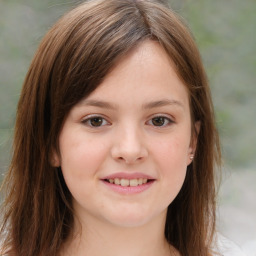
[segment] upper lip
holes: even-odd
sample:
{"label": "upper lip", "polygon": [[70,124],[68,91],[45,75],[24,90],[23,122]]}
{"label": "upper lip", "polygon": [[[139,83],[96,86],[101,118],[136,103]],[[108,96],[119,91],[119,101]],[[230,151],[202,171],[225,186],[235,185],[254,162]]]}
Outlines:
{"label": "upper lip", "polygon": [[117,173],[116,173],[106,176],[102,178],[104,180],[109,179],[113,179],[117,178],[122,179],[136,179],[143,178],[152,180],[156,179],[151,176],[143,173],[135,172],[137,173],[131,173],[119,172]]}

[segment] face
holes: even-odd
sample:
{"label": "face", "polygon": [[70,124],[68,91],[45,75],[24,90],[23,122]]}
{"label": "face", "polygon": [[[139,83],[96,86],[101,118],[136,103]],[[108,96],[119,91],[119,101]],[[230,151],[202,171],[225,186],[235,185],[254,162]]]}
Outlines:
{"label": "face", "polygon": [[168,205],[172,202],[181,189],[195,144],[191,134],[191,123],[188,94],[185,87],[174,71],[173,64],[164,51],[156,42],[148,41],[143,43],[132,52],[119,61],[115,68],[107,76],[100,86],[92,93],[72,108],[64,124],[59,140],[60,156],[55,156],[55,166],[60,165],[67,185],[73,197],[73,204],[76,215],[83,220],[92,219],[114,225],[123,226],[137,226],[145,224],[158,218],[165,218]]}

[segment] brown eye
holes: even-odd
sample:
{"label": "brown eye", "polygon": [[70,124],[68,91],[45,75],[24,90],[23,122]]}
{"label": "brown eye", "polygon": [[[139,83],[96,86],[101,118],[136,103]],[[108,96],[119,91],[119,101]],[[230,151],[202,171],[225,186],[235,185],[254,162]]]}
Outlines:
{"label": "brown eye", "polygon": [[150,122],[153,126],[161,127],[162,126],[166,126],[170,124],[171,122],[172,124],[172,120],[166,117],[162,116],[158,116],[153,118],[152,118]]}
{"label": "brown eye", "polygon": [[107,125],[109,124],[103,117],[97,116],[92,117],[94,116],[90,117],[89,117],[81,122],[83,123],[83,124],[90,127],[95,127],[95,128]]}
{"label": "brown eye", "polygon": [[99,117],[93,117],[95,118],[91,118],[89,121],[90,125],[96,127],[98,127],[102,125],[103,123],[103,118]]}
{"label": "brown eye", "polygon": [[165,122],[165,118],[163,117],[155,117],[157,118],[153,118],[152,121],[153,125],[156,126],[163,126]]}

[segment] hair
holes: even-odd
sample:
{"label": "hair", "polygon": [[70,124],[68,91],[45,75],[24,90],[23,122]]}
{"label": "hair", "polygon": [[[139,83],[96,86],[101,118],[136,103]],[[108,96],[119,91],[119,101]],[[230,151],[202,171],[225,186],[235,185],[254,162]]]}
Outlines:
{"label": "hair", "polygon": [[0,234],[4,240],[3,249],[7,255],[24,256],[56,256],[60,248],[72,231],[74,222],[73,218],[72,197],[66,185],[60,168],[56,168],[51,165],[51,156],[54,151],[59,152],[59,136],[66,117],[72,107],[98,87],[110,71],[118,64],[118,60],[146,40],[154,40],[160,44],[175,64],[176,72],[187,88],[190,104],[192,124],[199,120],[201,124],[194,160],[192,164],[188,166],[187,173],[182,189],[168,208],[165,230],[165,236],[168,242],[178,249],[182,256],[202,256],[211,255],[211,245],[215,229],[215,204],[216,194],[215,173],[216,167],[220,165],[220,154],[218,134],[215,125],[213,106],[207,79],[197,47],[187,27],[179,17],[161,1],[145,0],[95,0],[83,3],[62,17],[50,30],[43,39],[32,61],[24,82],[18,105],[14,138],[12,160],[2,188],[5,193],[5,200],[2,206],[2,221]]}

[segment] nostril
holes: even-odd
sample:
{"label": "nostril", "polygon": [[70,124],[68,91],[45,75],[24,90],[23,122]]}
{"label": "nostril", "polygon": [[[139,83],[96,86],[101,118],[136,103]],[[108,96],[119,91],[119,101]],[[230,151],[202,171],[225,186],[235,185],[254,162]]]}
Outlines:
{"label": "nostril", "polygon": [[147,149],[144,146],[137,143],[133,143],[131,142],[129,143],[122,143],[121,145],[119,144],[114,145],[112,149],[111,150],[111,154],[113,158],[117,161],[126,163],[127,164],[132,164],[136,162],[141,161],[147,157],[148,153]]}

